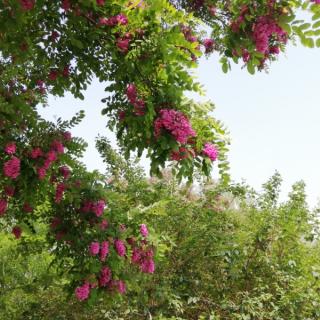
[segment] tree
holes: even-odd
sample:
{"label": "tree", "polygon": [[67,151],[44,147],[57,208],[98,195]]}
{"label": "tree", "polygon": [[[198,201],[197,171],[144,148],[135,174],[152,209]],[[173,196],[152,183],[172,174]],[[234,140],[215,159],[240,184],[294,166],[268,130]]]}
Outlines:
{"label": "tree", "polygon": [[[113,213],[106,207],[108,185],[101,174],[88,172],[77,159],[85,147],[84,141],[70,136],[68,129],[79,122],[84,115],[82,111],[70,121],[58,120],[55,124],[41,119],[37,111],[37,105],[46,103],[48,95],[61,96],[70,91],[76,98],[83,98],[83,92],[94,77],[106,83],[106,91],[110,94],[103,100],[106,104],[103,114],[108,115],[108,126],[117,133],[118,141],[127,158],[135,151],[139,157],[145,149],[151,161],[151,174],[158,174],[167,161],[173,161],[178,177],[191,179],[196,169],[209,176],[213,164],[217,161],[222,180],[228,181],[228,164],[226,158],[228,139],[221,123],[208,114],[214,109],[211,103],[201,104],[185,99],[184,92],[189,91],[201,92],[201,86],[191,76],[189,70],[196,67],[198,57],[216,52],[221,55],[222,69],[226,72],[230,67],[230,59],[237,63],[242,59],[250,73],[264,69],[285,47],[288,41],[298,36],[303,44],[311,47],[320,45],[319,38],[320,1],[303,2],[271,1],[229,1],[177,1],[155,0],[142,1],[66,0],[58,1],[36,0],[4,0],[0,5],[0,73],[0,122],[2,155],[0,159],[1,172],[0,183],[1,188],[0,213],[6,227],[11,227],[16,238],[20,238],[22,230],[34,231],[33,222],[39,220],[49,223],[48,241],[70,274],[78,298],[83,301],[100,288],[125,292],[125,286],[120,273],[125,267],[123,256],[129,248],[124,241],[123,222],[136,240],[135,246],[146,251],[149,246],[146,226],[124,220],[123,214],[115,215],[106,230],[107,220]],[[295,13],[301,9],[312,12],[313,25],[296,20]],[[150,254],[140,267],[142,272],[153,272],[153,260]],[[204,21],[211,29],[211,36],[207,37],[201,27]],[[111,271],[114,276],[111,282]]]}

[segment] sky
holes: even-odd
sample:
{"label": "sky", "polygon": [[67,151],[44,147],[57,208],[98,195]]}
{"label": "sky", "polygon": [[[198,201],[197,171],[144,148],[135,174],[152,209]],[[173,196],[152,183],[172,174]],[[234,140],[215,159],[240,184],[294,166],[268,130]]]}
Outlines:
{"label": "sky", "polygon": [[[202,58],[195,74],[206,90],[206,96],[202,99],[214,101],[216,109],[213,115],[218,119],[223,121],[230,131],[231,141],[229,157],[232,179],[239,182],[243,179],[255,189],[260,190],[263,183],[277,170],[282,174],[283,181],[281,199],[284,200],[293,183],[302,179],[306,182],[307,200],[311,207],[315,206],[320,198],[320,58],[320,49],[307,49],[299,45],[287,47],[286,54],[282,53],[278,61],[273,62],[268,73],[262,72],[251,75],[244,69],[237,65],[233,65],[231,71],[224,75],[222,71],[216,54],[208,59]],[[68,120],[80,109],[86,110],[86,117],[78,127],[72,130],[73,135],[82,137],[88,142],[89,146],[83,160],[89,170],[98,169],[104,172],[104,166],[94,146],[95,137],[99,134],[109,137],[115,146],[115,136],[105,128],[107,119],[99,114],[103,106],[100,100],[105,97],[104,85],[95,80],[85,93],[85,101],[77,100],[68,95],[63,98],[49,97],[49,107],[40,108],[40,113],[47,119],[53,120],[57,115]],[[148,162],[143,160],[142,164],[148,169]]]}

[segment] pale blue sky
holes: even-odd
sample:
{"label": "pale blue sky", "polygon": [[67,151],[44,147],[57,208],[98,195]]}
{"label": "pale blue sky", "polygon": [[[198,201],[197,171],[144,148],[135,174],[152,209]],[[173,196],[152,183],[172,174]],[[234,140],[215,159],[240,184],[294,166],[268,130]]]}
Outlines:
{"label": "pale blue sky", "polygon": [[[308,49],[298,46],[288,48],[286,54],[282,54],[278,62],[273,63],[268,74],[263,72],[252,76],[238,66],[234,65],[232,71],[227,74],[222,73],[217,56],[213,56],[208,60],[202,59],[197,73],[199,80],[204,86],[207,92],[207,98],[213,101],[216,105],[215,116],[224,122],[231,132],[232,144],[229,158],[231,163],[231,173],[234,180],[239,181],[243,178],[252,186],[259,189],[262,183],[278,169],[284,179],[283,188],[283,198],[289,190],[291,185],[296,181],[302,179],[307,183],[307,192],[310,205],[315,206],[320,195],[320,89],[320,49]],[[95,81],[85,94],[85,101],[74,100],[69,95],[61,99],[49,98],[49,108],[41,109],[41,113],[48,119],[52,119],[55,114],[69,120],[80,107],[86,111],[86,118],[80,126],[73,130],[73,134],[82,137],[90,144],[84,160],[90,170],[96,168],[103,170],[103,165],[94,147],[94,138],[99,134],[111,136],[105,129],[106,119],[99,114],[103,106],[100,101],[104,96],[104,86]]]}

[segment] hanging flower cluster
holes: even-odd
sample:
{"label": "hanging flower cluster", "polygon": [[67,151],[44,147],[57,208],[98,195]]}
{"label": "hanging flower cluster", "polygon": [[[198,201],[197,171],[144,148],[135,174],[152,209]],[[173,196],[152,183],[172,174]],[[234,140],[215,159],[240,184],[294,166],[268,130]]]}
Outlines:
{"label": "hanging flower cluster", "polygon": [[[145,273],[150,273],[154,272],[153,250],[149,244],[147,238],[149,233],[146,225],[135,225],[126,227],[116,216],[109,221],[110,213],[107,203],[106,191],[101,183],[97,183],[93,178],[79,169],[79,165],[73,157],[79,145],[76,139],[72,138],[70,132],[53,126],[43,121],[39,126],[45,131],[21,131],[19,121],[23,122],[24,116],[15,123],[10,122],[10,117],[0,124],[0,130],[7,132],[10,127],[12,132],[9,137],[1,137],[8,141],[3,144],[2,151],[3,155],[0,159],[1,175],[0,184],[0,218],[12,217],[18,223],[12,227],[12,235],[17,239],[23,237],[23,230],[22,223],[32,224],[38,217],[34,209],[49,198],[51,205],[50,211],[45,219],[49,224],[49,241],[60,259],[72,259],[77,272],[77,280],[74,284],[76,298],[83,301],[90,297],[92,290],[111,291],[116,291],[122,294],[126,293],[126,285],[124,280],[120,278],[124,262],[135,264],[130,257],[133,251],[128,239],[135,239],[133,247],[142,252],[148,248],[148,252],[145,258],[141,259],[141,267],[139,271]],[[19,138],[13,138],[16,129]],[[135,230],[130,234],[128,230]],[[121,263],[116,262],[120,259]]]}
{"label": "hanging flower cluster", "polygon": [[196,133],[193,129],[186,116],[182,112],[171,109],[163,109],[159,111],[159,117],[155,120],[154,125],[154,134],[156,138],[160,136],[163,130],[164,130],[174,137],[176,141],[182,144],[186,144],[190,137],[195,137]]}
{"label": "hanging flower cluster", "polygon": [[210,143],[206,143],[202,152],[205,156],[207,156],[213,161],[217,160],[218,156],[218,151],[216,147],[212,144]]}
{"label": "hanging flower cluster", "polygon": [[279,42],[286,43],[288,36],[286,32],[273,20],[268,17],[259,17],[256,23],[253,27],[253,38],[256,45],[257,51],[266,54],[272,53],[277,54],[280,52],[279,47],[271,45],[272,42]]}
{"label": "hanging flower cluster", "polygon": [[[124,280],[118,279],[114,279],[112,270],[108,262],[109,259],[114,259],[115,255],[122,259],[127,260],[128,244],[131,248],[132,253],[131,258],[131,263],[139,266],[139,270],[144,273],[152,273],[155,271],[154,254],[153,248],[148,243],[147,238],[149,233],[146,225],[140,225],[140,233],[143,238],[139,241],[131,237],[124,241],[118,238],[113,238],[109,237],[109,240],[105,240],[100,243],[96,241],[91,242],[88,247],[88,255],[95,259],[99,260],[101,265],[99,273],[93,274],[89,274],[82,284],[75,289],[75,296],[81,301],[88,299],[90,295],[91,290],[99,288],[111,291],[117,290],[122,295],[126,290],[126,286]],[[110,246],[110,242],[113,243],[113,251]],[[126,228],[122,226],[121,230]]]}
{"label": "hanging flower cluster", "polygon": [[126,93],[127,98],[134,108],[134,114],[138,116],[143,116],[145,113],[145,103],[142,99],[138,99],[138,95],[136,87],[134,84],[129,84],[127,88]]}

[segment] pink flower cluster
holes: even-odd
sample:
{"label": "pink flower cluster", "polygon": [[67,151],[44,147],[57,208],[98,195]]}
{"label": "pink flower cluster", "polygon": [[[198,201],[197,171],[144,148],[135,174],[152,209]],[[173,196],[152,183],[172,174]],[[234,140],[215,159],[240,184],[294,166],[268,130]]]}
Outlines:
{"label": "pink flower cluster", "polygon": [[145,103],[142,99],[138,99],[138,96],[136,88],[134,84],[129,84],[126,91],[126,94],[129,101],[134,107],[134,114],[138,116],[143,116],[145,113]]}
{"label": "pink flower cluster", "polygon": [[4,187],[5,195],[9,197],[12,197],[14,195],[15,189],[13,186],[10,186],[8,185]]}
{"label": "pink flower cluster", "polygon": [[12,230],[12,234],[14,235],[16,239],[19,239],[20,238],[22,233],[22,229],[18,226],[15,226]]}
{"label": "pink flower cluster", "polygon": [[71,132],[67,131],[66,131],[62,133],[63,137],[65,140],[66,141],[71,141],[72,140],[72,136]]}
{"label": "pink flower cluster", "polygon": [[106,266],[101,269],[99,280],[99,285],[100,287],[104,287],[108,285],[112,278],[112,274],[111,269]]}
{"label": "pink flower cluster", "polygon": [[64,179],[68,179],[70,175],[70,171],[69,167],[65,166],[61,166],[59,169],[59,173],[63,176]]}
{"label": "pink flower cluster", "polygon": [[215,146],[210,143],[206,143],[203,150],[202,151],[203,154],[207,156],[213,161],[215,161],[218,157],[218,151]]}
{"label": "pink flower cluster", "polygon": [[54,140],[51,144],[51,148],[44,156],[44,153],[41,148],[37,147],[34,148],[31,152],[30,158],[35,159],[45,157],[44,162],[42,166],[38,167],[37,171],[39,179],[41,180],[45,178],[47,171],[51,166],[54,162],[58,160],[58,154],[60,154],[64,153],[64,146],[61,141],[57,140]]}
{"label": "pink flower cluster", "polygon": [[88,299],[90,292],[90,284],[87,282],[86,282],[81,286],[76,288],[75,291],[76,296],[79,301],[83,301],[87,299]]}
{"label": "pink flower cluster", "polygon": [[55,203],[60,203],[63,197],[64,192],[66,188],[65,184],[63,183],[58,183],[56,188],[55,199]]}
{"label": "pink flower cluster", "polygon": [[85,213],[93,212],[98,217],[99,217],[103,214],[106,204],[104,200],[99,200],[95,202],[89,201],[85,201],[81,208],[81,211]]}
{"label": "pink flower cluster", "polygon": [[154,273],[155,269],[155,264],[153,258],[153,250],[149,248],[143,249],[145,248],[142,248],[134,247],[132,252],[131,261],[132,263],[140,266],[140,270],[144,273]]}
{"label": "pink flower cluster", "polygon": [[67,11],[71,8],[71,4],[69,0],[62,0],[61,8],[66,11]]}
{"label": "pink flower cluster", "polygon": [[124,36],[126,37],[120,37],[116,39],[116,45],[120,52],[125,53],[127,53],[129,49],[130,41],[130,37]]}
{"label": "pink flower cluster", "polygon": [[89,247],[89,251],[90,255],[94,256],[98,254],[100,249],[100,245],[99,242],[92,242]]}
{"label": "pink flower cluster", "polygon": [[171,109],[162,109],[159,113],[159,117],[155,120],[154,125],[154,133],[155,137],[159,137],[161,134],[163,128],[174,137],[176,141],[182,144],[186,144],[189,138],[195,136],[196,134],[188,120],[186,116],[182,112]]}
{"label": "pink flower cluster", "polygon": [[[50,81],[55,81],[58,77],[60,73],[59,71],[54,69],[50,71],[48,77]],[[68,77],[70,74],[70,67],[68,64],[67,67],[66,65],[62,71],[61,70],[61,75],[64,77]]]}
{"label": "pink flower cluster", "polygon": [[210,38],[206,39],[203,40],[203,45],[205,48],[205,53],[209,53],[213,51],[214,47],[214,40]]}
{"label": "pink flower cluster", "polygon": [[3,198],[0,198],[0,216],[4,215],[5,211],[6,212],[8,204],[7,200]]}
{"label": "pink flower cluster", "polygon": [[126,252],[126,247],[123,241],[119,239],[116,239],[114,242],[114,246],[117,253],[120,257],[121,257],[125,256]]}
{"label": "pink flower cluster", "polygon": [[3,168],[3,172],[5,176],[10,178],[15,179],[19,176],[20,172],[20,159],[14,156],[11,159],[5,162]]}
{"label": "pink flower cluster", "polygon": [[8,143],[5,147],[5,152],[9,155],[13,155],[16,151],[16,144],[12,142],[13,143]]}
{"label": "pink flower cluster", "polygon": [[[112,271],[109,266],[103,265],[109,252],[109,241],[102,241],[100,244],[97,240],[90,243],[88,249],[89,255],[93,257],[99,256],[102,264],[99,274],[95,275],[90,275],[83,283],[83,284],[75,289],[75,293],[78,300],[82,301],[88,299],[90,293],[90,289],[96,287],[106,288],[110,290],[117,290],[119,293],[124,294],[126,290],[125,282],[121,280],[112,279]],[[145,224],[140,224],[140,233],[144,239],[141,241],[142,247],[138,247],[134,238],[128,238],[127,241],[133,249],[131,259],[132,263],[139,266],[142,273],[153,273],[155,270],[155,264],[153,259],[154,255],[152,248],[147,246],[148,229]],[[115,239],[113,242],[115,250],[118,256],[123,257],[125,256],[127,251],[126,245],[121,239]],[[61,222],[59,218],[51,224],[55,224],[55,226]],[[96,280],[91,280],[93,276]]]}
{"label": "pink flower cluster", "polygon": [[140,233],[143,237],[147,238],[145,237],[148,237],[149,233],[147,226],[145,224],[141,224],[140,227]]}
{"label": "pink flower cluster", "polygon": [[20,0],[20,4],[23,10],[26,11],[32,10],[34,6],[35,2],[35,0]]}
{"label": "pink flower cluster", "polygon": [[89,252],[91,256],[95,256],[99,254],[100,258],[101,261],[105,261],[107,256],[109,253],[109,242],[107,241],[103,241],[101,244],[101,246],[99,242],[92,242],[89,247]]}
{"label": "pink flower cluster", "polygon": [[25,202],[22,209],[23,209],[23,211],[27,213],[31,213],[33,210],[32,206],[28,203],[26,202]]}
{"label": "pink flower cluster", "polygon": [[108,241],[104,241],[101,243],[100,254],[100,259],[101,261],[105,261],[107,256],[109,253],[109,243]]}
{"label": "pink flower cluster", "polygon": [[31,152],[30,158],[31,157],[33,159],[38,159],[36,158],[41,157],[43,156],[43,152],[42,152],[41,148],[38,147],[34,148]]}
{"label": "pink flower cluster", "polygon": [[272,53],[278,53],[280,49],[276,49],[270,46],[270,41],[273,37],[277,41],[281,42],[286,43],[287,39],[287,34],[275,21],[268,17],[264,16],[258,18],[257,22],[253,25],[253,38],[255,42],[257,51],[265,54]]}

